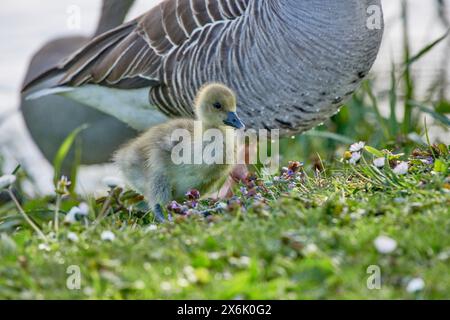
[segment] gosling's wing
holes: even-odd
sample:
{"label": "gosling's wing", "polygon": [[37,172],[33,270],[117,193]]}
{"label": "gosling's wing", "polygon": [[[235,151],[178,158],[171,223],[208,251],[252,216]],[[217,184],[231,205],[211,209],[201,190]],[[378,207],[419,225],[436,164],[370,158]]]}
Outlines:
{"label": "gosling's wing", "polygon": [[[64,62],[33,80],[24,86],[24,91],[50,76],[60,75],[59,86],[81,86],[89,83],[111,87],[133,89],[153,86],[164,83],[165,73],[170,72],[170,67],[164,68],[164,60],[170,53],[191,40],[196,31],[218,22],[233,20],[244,14],[250,0],[165,0],[142,16],[95,38],[84,47]],[[191,63],[191,61],[183,61],[180,63]],[[163,96],[159,100],[165,100]]]}
{"label": "gosling's wing", "polygon": [[173,151],[176,146],[191,146],[194,135],[194,121],[187,119],[176,119],[165,123],[160,127],[158,129],[154,128],[154,135],[159,137],[157,144],[160,150],[164,152],[170,157]]}

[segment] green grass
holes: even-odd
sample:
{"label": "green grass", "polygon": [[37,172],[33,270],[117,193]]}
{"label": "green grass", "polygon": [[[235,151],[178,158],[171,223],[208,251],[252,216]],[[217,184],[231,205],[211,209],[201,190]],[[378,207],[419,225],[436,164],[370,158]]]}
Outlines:
{"label": "green grass", "polygon": [[[47,243],[39,239],[17,214],[14,206],[8,202],[0,210],[0,226],[2,234],[0,244],[0,298],[93,299],[133,299],[137,298],[214,299],[352,299],[411,298],[444,299],[450,297],[449,259],[450,255],[450,180],[448,168],[450,161],[447,147],[442,146],[415,152],[413,156],[401,158],[410,162],[409,174],[396,176],[392,171],[398,156],[385,153],[391,164],[377,171],[371,164],[372,156],[368,151],[358,165],[352,165],[337,160],[320,173],[301,168],[292,179],[287,176],[246,181],[237,192],[237,198],[213,211],[207,219],[195,212],[218,207],[214,201],[205,200],[187,216],[174,215],[173,222],[152,228],[152,214],[137,210],[127,210],[141,198],[130,192],[114,188],[108,198],[93,200],[66,198],[61,204],[61,221],[71,207],[82,201],[90,201],[89,227],[82,221],[69,225],[61,225],[58,234],[54,234],[49,223],[53,217],[55,198],[23,200],[25,210],[38,223],[49,238]],[[397,242],[397,249],[389,254],[378,253],[373,241],[380,235],[390,236]],[[74,265],[81,269],[81,290],[69,290],[66,285],[68,267]],[[369,290],[367,268],[372,265],[381,267],[382,285],[380,290]],[[426,281],[424,290],[410,294],[405,288],[410,280],[418,277]],[[116,235],[113,241],[102,240],[101,233],[110,230]],[[425,164],[422,160],[434,155],[434,164]],[[69,231],[77,235],[78,243],[68,239]],[[94,222],[102,212],[106,213],[97,226]]]}

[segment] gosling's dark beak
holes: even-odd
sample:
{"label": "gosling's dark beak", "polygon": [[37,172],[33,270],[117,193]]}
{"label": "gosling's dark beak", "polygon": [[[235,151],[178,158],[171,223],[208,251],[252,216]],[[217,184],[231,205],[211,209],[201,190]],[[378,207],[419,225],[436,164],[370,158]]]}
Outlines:
{"label": "gosling's dark beak", "polygon": [[224,120],[224,123],[229,126],[233,127],[237,129],[241,129],[245,128],[245,126],[244,124],[238,116],[236,112],[229,112],[226,120]]}

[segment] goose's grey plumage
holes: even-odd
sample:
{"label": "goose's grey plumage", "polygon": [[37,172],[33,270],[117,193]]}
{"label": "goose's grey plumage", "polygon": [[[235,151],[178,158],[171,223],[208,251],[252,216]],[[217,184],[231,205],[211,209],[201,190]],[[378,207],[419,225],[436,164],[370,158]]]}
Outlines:
{"label": "goose's grey plumage", "polygon": [[[282,129],[282,134],[299,133],[314,127],[336,113],[345,100],[351,96],[374,63],[382,38],[383,28],[371,29],[367,27],[369,6],[377,5],[381,12],[381,0],[166,0],[138,18],[98,37],[59,66],[29,84],[28,89],[49,75],[60,75],[59,87],[81,87],[65,94],[75,99],[79,98],[77,92],[85,91],[84,96],[112,88],[125,89],[149,89],[149,109],[130,105],[123,120],[138,128],[152,125],[160,120],[157,113],[172,117],[193,116],[192,103],[195,93],[204,83],[218,81],[230,86],[238,94],[242,119],[251,128]],[[90,105],[111,114],[118,114],[113,105],[104,106],[101,98],[91,101]],[[130,116],[137,110],[147,112],[146,116]]]}
{"label": "goose's grey plumage", "polygon": [[[92,126],[81,134],[82,142],[82,164],[94,164],[108,161],[118,146],[136,135],[135,131],[122,122],[113,117],[70,99],[59,96],[50,96],[37,100],[26,101],[22,94],[21,110],[24,120],[30,134],[45,157],[52,162],[59,147],[66,137],[76,128],[87,122]],[[63,59],[82,47],[91,39],[87,37],[73,36],[52,40],[46,44],[33,56],[26,74],[24,82],[28,82],[49,68],[56,65]],[[102,12],[95,35],[101,34],[122,24],[126,15],[134,0],[104,0],[102,6]],[[55,81],[51,79],[40,85],[42,87],[55,85]]]}

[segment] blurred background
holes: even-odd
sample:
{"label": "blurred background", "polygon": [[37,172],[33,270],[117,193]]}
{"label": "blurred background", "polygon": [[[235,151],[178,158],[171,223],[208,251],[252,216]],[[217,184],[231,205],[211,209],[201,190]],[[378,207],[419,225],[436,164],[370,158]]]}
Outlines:
{"label": "blurred background", "polygon": [[[304,135],[293,137],[282,142],[284,160],[300,160],[314,165],[319,158],[326,162],[341,156],[345,146],[354,141],[364,140],[374,146],[395,149],[411,148],[412,144],[425,143],[424,137],[426,120],[430,138],[434,142],[450,143],[448,128],[450,108],[449,100],[450,96],[450,37],[434,42],[443,36],[450,26],[450,0],[384,0],[386,31],[379,57],[370,77],[361,89],[340,113],[326,124]],[[0,39],[2,43],[0,54],[0,173],[12,172],[19,162],[29,177],[24,188],[30,195],[53,193],[53,170],[51,164],[46,161],[29,136],[19,110],[20,88],[31,57],[46,42],[54,38],[70,35],[91,35],[95,29],[101,6],[101,0],[49,0],[43,1],[21,0],[2,0],[0,15]],[[114,174],[110,165],[97,165],[80,168],[78,188],[80,193],[101,192],[103,187],[100,182],[104,176]],[[155,5],[159,0],[138,0],[128,15],[128,19],[135,17]],[[80,22],[75,25],[69,21],[73,10],[80,10]]]}

